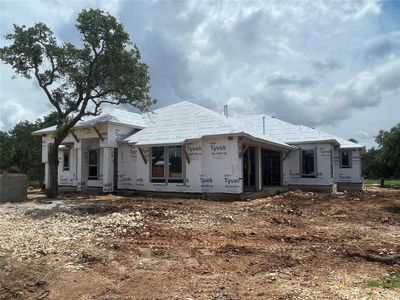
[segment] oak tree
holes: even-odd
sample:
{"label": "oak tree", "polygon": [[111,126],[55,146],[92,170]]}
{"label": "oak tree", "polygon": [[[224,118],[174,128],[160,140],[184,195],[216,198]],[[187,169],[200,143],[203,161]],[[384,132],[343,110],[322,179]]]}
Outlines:
{"label": "oak tree", "polygon": [[72,127],[84,116],[93,116],[100,115],[102,104],[130,104],[142,111],[147,109],[156,101],[150,97],[150,80],[147,65],[142,62],[139,50],[130,40],[129,34],[125,30],[122,24],[109,14],[100,10],[88,9],[81,12],[78,16],[76,26],[82,41],[81,45],[77,46],[67,42],[58,42],[53,32],[44,23],[38,23],[31,27],[14,25],[14,31],[6,35],[6,39],[11,41],[11,45],[0,48],[0,59],[11,66],[17,74],[28,79],[34,78],[56,111],[56,128],[53,144],[49,148],[50,186],[47,190],[48,197],[56,197],[58,193],[57,177],[58,147],[67,136]]}

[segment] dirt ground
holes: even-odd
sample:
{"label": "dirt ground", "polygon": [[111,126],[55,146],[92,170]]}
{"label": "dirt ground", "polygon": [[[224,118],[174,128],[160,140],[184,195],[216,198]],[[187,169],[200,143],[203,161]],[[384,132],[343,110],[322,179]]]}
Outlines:
{"label": "dirt ground", "polygon": [[400,261],[390,264],[369,260],[367,255],[373,254],[382,257],[400,254],[400,191],[372,188],[361,193],[326,195],[311,193],[289,192],[272,197],[240,202],[224,202],[193,199],[164,199],[114,195],[68,194],[49,202],[37,191],[29,192],[30,201],[18,204],[0,204],[0,299],[278,299],[400,299],[400,289],[368,288],[365,279],[400,275]]}

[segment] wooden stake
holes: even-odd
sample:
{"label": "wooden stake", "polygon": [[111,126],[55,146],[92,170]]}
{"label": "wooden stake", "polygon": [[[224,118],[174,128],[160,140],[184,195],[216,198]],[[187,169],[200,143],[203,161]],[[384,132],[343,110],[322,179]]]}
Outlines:
{"label": "wooden stake", "polygon": [[187,152],[186,144],[183,144],[183,150],[187,163],[190,164],[190,160],[189,156]]}
{"label": "wooden stake", "polygon": [[80,142],[78,138],[74,132],[73,130],[70,130],[71,135],[72,135],[77,143],[79,143]]}
{"label": "wooden stake", "polygon": [[147,160],[141,147],[138,147],[139,153],[140,153],[143,160],[145,164],[147,164]]}
{"label": "wooden stake", "polygon": [[245,153],[249,146],[247,144],[242,150],[239,155],[239,158],[242,158],[244,153]]}
{"label": "wooden stake", "polygon": [[104,141],[104,139],[102,135],[96,126],[92,127],[94,128],[94,132],[95,131],[102,142]]}

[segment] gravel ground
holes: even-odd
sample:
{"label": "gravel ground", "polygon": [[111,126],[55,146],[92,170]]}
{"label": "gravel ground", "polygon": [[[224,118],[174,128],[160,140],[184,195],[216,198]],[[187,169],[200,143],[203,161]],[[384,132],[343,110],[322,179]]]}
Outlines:
{"label": "gravel ground", "polygon": [[164,199],[114,195],[70,194],[61,195],[57,200],[46,201],[38,191],[30,191],[30,201],[18,204],[0,204],[0,299],[267,299],[400,299],[400,289],[368,288],[365,281],[370,278],[386,278],[390,276],[400,276],[400,260],[383,263],[370,259],[392,257],[400,253],[400,191],[374,188],[361,193],[326,195],[314,193],[288,192],[277,196],[245,202],[208,201],[193,199]]}

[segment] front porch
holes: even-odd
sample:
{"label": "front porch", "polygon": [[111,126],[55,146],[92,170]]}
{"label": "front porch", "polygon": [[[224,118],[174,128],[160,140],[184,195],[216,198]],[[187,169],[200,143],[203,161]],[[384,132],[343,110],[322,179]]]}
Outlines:
{"label": "front porch", "polygon": [[256,195],[260,194],[260,197],[264,193],[269,195],[273,194],[275,190],[280,193],[283,185],[283,163],[290,149],[286,149],[278,146],[265,143],[248,138],[241,138],[242,148],[240,156],[242,161],[243,197],[247,195]]}
{"label": "front porch", "polygon": [[[64,142],[59,148],[58,183],[60,187],[72,189],[79,191],[85,191],[89,188],[94,188],[101,189],[106,193],[112,192],[116,189],[117,181],[117,161],[118,151],[116,147],[110,147],[102,143],[100,138],[77,138],[74,142],[68,141]],[[46,186],[49,178],[48,173],[49,166],[46,162],[45,169]]]}

